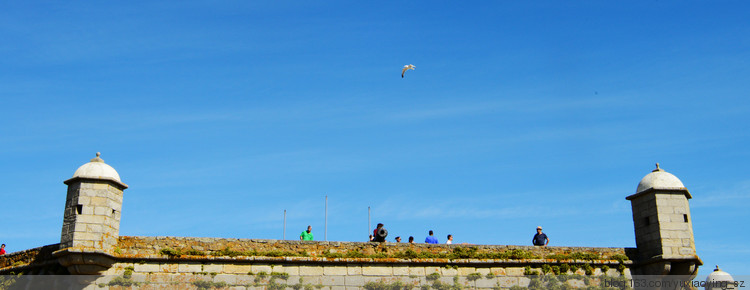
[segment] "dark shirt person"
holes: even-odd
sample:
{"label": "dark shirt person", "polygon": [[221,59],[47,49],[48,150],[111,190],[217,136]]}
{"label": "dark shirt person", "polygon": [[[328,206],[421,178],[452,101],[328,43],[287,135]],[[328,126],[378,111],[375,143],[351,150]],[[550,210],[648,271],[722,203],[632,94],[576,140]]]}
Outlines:
{"label": "dark shirt person", "polygon": [[547,235],[542,232],[542,228],[540,225],[536,230],[537,232],[532,239],[533,245],[538,246],[547,246],[549,242]]}
{"label": "dark shirt person", "polygon": [[373,232],[373,237],[372,241],[375,242],[385,242],[385,239],[387,235],[387,231],[384,229],[384,225],[381,223],[379,223]]}

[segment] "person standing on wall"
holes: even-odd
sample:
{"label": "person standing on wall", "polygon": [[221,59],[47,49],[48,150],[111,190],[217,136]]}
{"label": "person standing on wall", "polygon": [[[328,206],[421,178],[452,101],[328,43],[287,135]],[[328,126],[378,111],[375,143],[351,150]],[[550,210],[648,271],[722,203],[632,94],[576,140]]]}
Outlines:
{"label": "person standing on wall", "polygon": [[546,234],[542,232],[542,227],[538,226],[536,230],[537,232],[532,239],[533,245],[538,246],[547,246],[549,242],[549,240]]}
{"label": "person standing on wall", "polygon": [[305,241],[313,241],[314,239],[313,235],[311,231],[311,225],[308,225],[307,230],[302,232],[300,236],[300,240]]}
{"label": "person standing on wall", "polygon": [[7,245],[3,244],[0,247],[0,255],[2,255],[6,254],[5,247]]}
{"label": "person standing on wall", "polygon": [[434,233],[431,229],[429,232],[429,236],[425,238],[425,243],[432,244],[437,244],[439,243],[436,237],[434,237]]}
{"label": "person standing on wall", "polygon": [[385,238],[387,237],[387,231],[382,223],[378,223],[376,228],[374,229],[373,233],[373,237],[372,241],[375,242],[385,242]]}
{"label": "person standing on wall", "polygon": [[447,239],[446,244],[452,244],[453,240],[453,237],[450,233],[448,236],[447,234]]}

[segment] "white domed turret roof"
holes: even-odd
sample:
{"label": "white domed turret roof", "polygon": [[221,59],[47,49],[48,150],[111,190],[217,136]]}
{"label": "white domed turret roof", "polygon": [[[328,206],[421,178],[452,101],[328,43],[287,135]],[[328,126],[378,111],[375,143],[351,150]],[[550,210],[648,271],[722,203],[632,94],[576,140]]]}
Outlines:
{"label": "white domed turret roof", "polygon": [[734,282],[735,282],[733,278],[730,274],[719,269],[718,264],[715,270],[707,276],[705,289],[736,289],[733,287],[727,287],[723,288],[720,286],[723,286],[721,282],[726,282],[726,286],[733,286]]}
{"label": "white domed turret roof", "polygon": [[681,181],[675,176],[659,168],[658,162],[656,165],[656,169],[651,172],[644,177],[643,178],[638,185],[636,193],[639,193],[652,188],[655,189],[685,189],[685,187]]}
{"label": "white domed turret roof", "polygon": [[99,157],[101,153],[97,152],[95,157],[90,162],[83,165],[78,168],[73,175],[73,178],[80,177],[86,178],[105,179],[111,179],[121,183],[120,177],[116,170],[105,162]]}

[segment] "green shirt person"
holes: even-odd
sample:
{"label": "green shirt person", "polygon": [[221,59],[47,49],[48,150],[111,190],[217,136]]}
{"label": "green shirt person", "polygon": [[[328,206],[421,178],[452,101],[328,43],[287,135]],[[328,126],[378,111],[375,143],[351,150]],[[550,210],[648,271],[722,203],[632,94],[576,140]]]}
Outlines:
{"label": "green shirt person", "polygon": [[302,232],[300,236],[300,240],[305,241],[312,241],[314,240],[313,235],[311,231],[312,229],[310,225],[308,225],[307,230]]}

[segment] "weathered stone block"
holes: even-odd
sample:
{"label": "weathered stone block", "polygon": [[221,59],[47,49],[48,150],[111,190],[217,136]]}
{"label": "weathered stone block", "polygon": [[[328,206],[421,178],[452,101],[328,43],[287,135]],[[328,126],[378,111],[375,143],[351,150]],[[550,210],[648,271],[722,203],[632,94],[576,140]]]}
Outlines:
{"label": "weathered stone block", "polygon": [[489,268],[476,268],[476,272],[482,275],[483,276],[485,276],[490,273],[491,269]]}
{"label": "weathered stone block", "polygon": [[679,249],[679,254],[682,255],[694,255],[695,253],[694,249],[693,249],[689,247],[682,247],[680,248]]}
{"label": "weathered stone block", "polygon": [[178,272],[178,264],[172,263],[161,263],[163,264],[159,264],[158,271],[158,272],[169,273],[174,273]]}
{"label": "weathered stone block", "polygon": [[266,264],[253,264],[251,269],[254,274],[257,274],[263,272],[268,273],[266,274],[273,272],[273,270],[271,266]]}
{"label": "weathered stone block", "polygon": [[362,273],[362,267],[359,265],[350,264],[348,265],[347,266],[347,275],[361,275]]}
{"label": "weathered stone block", "polygon": [[147,274],[141,273],[135,273],[131,275],[130,279],[134,282],[142,283],[147,282],[152,282],[150,281],[154,278]]}
{"label": "weathered stone block", "polygon": [[506,274],[506,269],[501,267],[492,267],[491,269],[490,267],[490,272],[497,276],[505,276]]}
{"label": "weathered stone block", "polygon": [[687,239],[693,240],[693,236],[692,232],[688,231],[678,231],[675,236],[672,237],[676,238]]}
{"label": "weathered stone block", "polygon": [[477,288],[492,288],[498,286],[498,279],[496,278],[492,278],[494,279],[479,279],[475,281],[475,284]]}
{"label": "weathered stone block", "polygon": [[[76,199],[71,200],[71,205],[74,204],[83,204],[81,205],[91,204],[90,197],[88,196],[79,196],[76,201]],[[71,209],[73,208],[71,207],[70,207]]]}
{"label": "weathered stone block", "polygon": [[101,216],[96,216],[88,214],[83,214],[76,217],[76,222],[80,223],[99,224],[106,224],[106,222],[105,217]]}
{"label": "weathered stone block", "polygon": [[429,275],[435,273],[441,274],[441,267],[433,266],[427,266],[423,268],[425,269],[424,271],[425,275]]}
{"label": "weathered stone block", "polygon": [[305,284],[312,284],[313,286],[316,285],[321,284],[321,275],[316,275],[314,276],[300,276],[300,279],[302,279],[302,283]]}
{"label": "weathered stone block", "polygon": [[102,183],[87,183],[91,185],[90,186],[89,188],[97,190],[105,190],[109,189],[110,186],[108,184]]}
{"label": "weathered stone block", "polygon": [[108,204],[108,198],[106,197],[96,196],[92,196],[91,198],[90,196],[90,201],[89,206],[84,205],[83,209],[84,209],[84,214],[88,214],[85,211],[88,207],[91,210],[92,206],[97,207],[101,206],[102,207],[106,207]]}
{"label": "weathered stone block", "polygon": [[180,263],[178,266],[178,272],[183,273],[191,273],[202,272],[201,264],[197,263]]}
{"label": "weathered stone block", "polygon": [[411,276],[407,277],[399,277],[399,280],[409,285],[417,286],[418,285],[427,283],[426,282],[426,280],[424,276]]}
{"label": "weathered stone block", "polygon": [[225,265],[219,264],[204,264],[203,267],[203,272],[214,273],[219,273],[223,272],[223,266]]}
{"label": "weathered stone block", "polygon": [[675,246],[680,246],[681,244],[682,243],[678,240],[673,239],[669,238],[671,239],[663,239],[662,242],[662,246],[670,247]]}
{"label": "weathered stone block", "polygon": [[409,274],[409,276],[426,276],[424,267],[410,267],[408,268]]}
{"label": "weathered stone block", "polygon": [[[468,279],[464,276],[453,276],[451,277],[445,277],[451,279],[451,281],[450,283],[456,284],[464,286],[468,286],[470,285]],[[470,284],[473,286],[473,283]]]}
{"label": "weathered stone block", "polygon": [[93,213],[96,215],[106,216],[110,216],[111,214],[111,209],[105,206],[95,206],[93,209]]}
{"label": "weathered stone block", "polygon": [[518,280],[518,286],[524,287],[528,288],[529,285],[531,280],[529,278],[525,277],[519,277]]}
{"label": "weathered stone block", "polygon": [[458,270],[458,275],[465,276],[466,276],[473,273],[477,273],[477,269],[472,267],[459,267]]}
{"label": "weathered stone block", "polygon": [[[238,281],[238,277],[242,275],[228,274],[217,274],[214,278],[213,276],[213,281],[218,283],[223,282],[229,285],[233,285],[240,284],[242,283]],[[244,279],[243,282],[245,281]]]}
{"label": "weathered stone block", "polygon": [[409,276],[409,267],[407,266],[394,266],[393,268],[392,266],[393,275],[396,276]]}
{"label": "weathered stone block", "polygon": [[299,266],[284,266],[277,270],[275,270],[282,273],[286,273],[292,276],[296,276],[300,275],[299,272]]}
{"label": "weathered stone block", "polygon": [[524,269],[520,267],[510,267],[506,268],[506,275],[511,276],[523,276],[524,274]]}
{"label": "weathered stone block", "polygon": [[72,247],[78,247],[89,248],[93,248],[94,246],[94,242],[89,240],[83,240],[73,239]]}
{"label": "weathered stone block", "polygon": [[333,275],[345,276],[348,272],[346,266],[339,266],[336,265],[332,266],[327,266],[323,268],[323,274],[328,276]]}
{"label": "weathered stone block", "polygon": [[342,287],[346,285],[345,280],[346,275],[339,275],[337,276],[325,276],[321,277],[321,282],[323,285],[332,286],[342,286]]}
{"label": "weathered stone block", "polygon": [[345,279],[345,285],[348,287],[361,287],[365,284],[363,276],[346,276]]}
{"label": "weathered stone block", "polygon": [[372,266],[368,265],[362,267],[362,275],[367,276],[392,276],[393,274],[392,268],[389,266]]}
{"label": "weathered stone block", "polygon": [[299,270],[299,274],[302,276],[321,276],[325,273],[322,266],[300,266]]}
{"label": "weathered stone block", "polygon": [[144,264],[143,264],[138,263],[134,264],[134,272],[146,273],[153,272],[161,272],[158,264],[152,264],[148,263]]}
{"label": "weathered stone block", "polygon": [[666,223],[662,223],[660,227],[664,230],[688,230],[688,223],[680,222],[670,222]]}
{"label": "weathered stone block", "polygon": [[86,224],[86,230],[89,232],[99,233],[103,232],[103,226],[98,224]]}
{"label": "weathered stone block", "polygon": [[153,274],[152,277],[164,277],[161,282],[170,282],[169,279],[171,276],[172,282],[183,284],[189,284],[195,281],[205,280],[205,275],[203,275],[192,273],[179,273],[175,274],[158,274],[160,275]]}
{"label": "weathered stone block", "polygon": [[441,275],[446,276],[454,276],[458,275],[458,269],[451,267],[441,267],[440,270]]}

